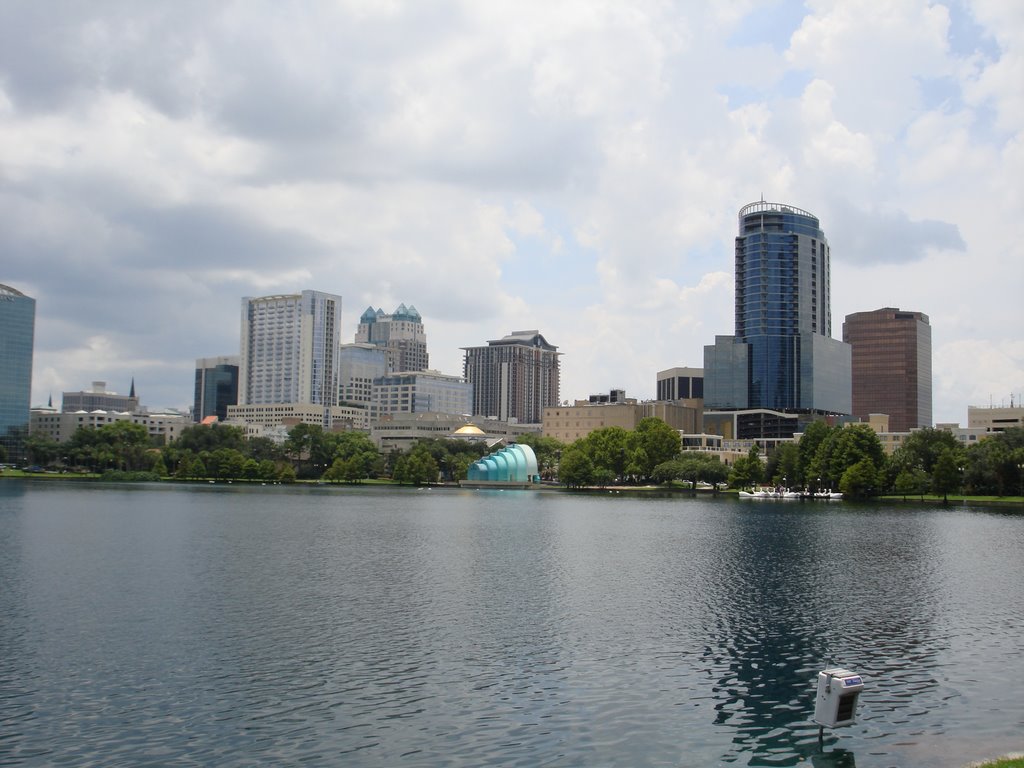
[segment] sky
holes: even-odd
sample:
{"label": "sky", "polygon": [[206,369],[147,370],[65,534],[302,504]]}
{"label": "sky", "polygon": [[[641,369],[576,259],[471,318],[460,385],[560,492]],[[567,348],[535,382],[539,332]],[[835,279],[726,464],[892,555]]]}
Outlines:
{"label": "sky", "polygon": [[99,381],[125,395],[133,379],[144,406],[188,408],[197,358],[239,353],[241,297],[319,290],[343,296],[342,341],[352,341],[363,310],[413,304],[424,318],[431,368],[461,376],[463,351],[517,330],[538,329],[561,353],[563,400],[623,388],[631,398],[654,398],[657,370],[703,364],[703,347],[733,329],[733,248],[739,208],[759,199],[802,207],[818,216],[832,252],[832,336],[841,339],[844,316],[887,306],[926,313],[932,326],[934,420],[967,424],[967,405],[1019,403],[1024,380],[1024,8],[1020,0],[807,0],[681,0],[390,0],[175,2],[5,0],[0,6],[0,281],[37,299],[32,401],[36,406]]}

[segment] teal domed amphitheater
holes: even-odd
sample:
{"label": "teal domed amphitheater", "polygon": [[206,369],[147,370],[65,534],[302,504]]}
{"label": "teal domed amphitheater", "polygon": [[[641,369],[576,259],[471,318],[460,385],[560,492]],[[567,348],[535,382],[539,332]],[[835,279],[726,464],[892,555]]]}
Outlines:
{"label": "teal domed amphitheater", "polygon": [[533,449],[529,445],[512,444],[479,460],[470,466],[467,473],[467,481],[472,482],[517,483],[539,483],[538,463]]}

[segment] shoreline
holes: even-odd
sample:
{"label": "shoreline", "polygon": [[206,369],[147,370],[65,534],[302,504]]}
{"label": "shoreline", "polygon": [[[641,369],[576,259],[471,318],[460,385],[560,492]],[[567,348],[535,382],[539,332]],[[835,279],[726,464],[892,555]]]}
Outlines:
{"label": "shoreline", "polygon": [[[211,485],[272,486],[286,485],[343,488],[390,487],[396,489],[426,488],[480,490],[487,487],[455,482],[446,482],[417,485],[400,484],[387,480],[369,480],[351,483],[316,480],[298,480],[286,482],[239,478],[229,480],[208,478],[198,479],[182,479],[167,477],[156,480],[114,480],[104,481],[102,476],[65,473],[27,473],[18,471],[15,475],[9,470],[0,473],[0,480],[28,480],[46,482],[107,482],[127,485],[156,482],[174,485]],[[884,495],[856,501],[837,499],[826,501],[811,499],[743,499],[752,502],[795,503],[823,506],[850,503],[869,505],[880,502],[895,505],[924,505],[954,507],[969,505],[998,507],[1024,511],[1024,497],[1018,496],[999,497],[950,495],[945,502],[938,496],[910,496]],[[739,498],[735,490],[716,490],[712,488],[693,488],[674,486],[589,486],[573,488],[549,482],[543,482],[530,488],[535,491],[600,495],[617,495],[637,497],[656,497],[687,496],[695,498]]]}

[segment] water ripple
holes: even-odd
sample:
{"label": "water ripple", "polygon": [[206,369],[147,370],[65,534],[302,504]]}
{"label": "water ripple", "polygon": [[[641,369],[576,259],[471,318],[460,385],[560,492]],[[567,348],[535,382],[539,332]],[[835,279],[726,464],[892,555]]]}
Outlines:
{"label": "water ripple", "polygon": [[[962,510],[863,510],[849,506],[777,508],[712,501],[599,499],[541,495],[301,490],[242,491],[21,489],[0,483],[0,758],[4,765],[248,765],[259,763],[431,766],[440,765],[605,765],[926,766],[963,763],[994,751],[1021,749],[1022,712],[1003,682],[1024,648],[1024,574],[1018,555],[1024,543],[1024,519]],[[858,670],[867,683],[856,725],[823,735],[810,720],[815,673],[832,662]]]}

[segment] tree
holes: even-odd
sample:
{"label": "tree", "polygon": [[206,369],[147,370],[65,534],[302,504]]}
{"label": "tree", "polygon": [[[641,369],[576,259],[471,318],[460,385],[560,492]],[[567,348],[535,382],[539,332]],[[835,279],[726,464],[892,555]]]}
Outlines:
{"label": "tree", "polygon": [[274,462],[278,461],[284,458],[284,453],[283,448],[269,438],[260,436],[249,438],[245,445],[244,452],[250,457],[259,462],[266,460]]}
{"label": "tree", "polygon": [[832,433],[841,428],[838,427],[830,427],[826,422],[819,420],[808,424],[798,443],[799,469],[795,484],[802,485],[816,491],[820,489],[820,480],[823,470],[821,466],[819,454],[822,445]]}
{"label": "tree", "polygon": [[942,494],[944,503],[948,503],[948,494],[957,490],[961,487],[961,472],[955,451],[946,449],[940,454],[933,467],[931,480],[933,493]]}
{"label": "tree", "polygon": [[229,425],[215,424],[209,425],[197,425],[183,429],[174,443],[174,447],[180,451],[191,451],[198,454],[204,451],[214,451],[219,448],[229,448],[242,451],[245,444],[245,434],[242,428]]}
{"label": "tree", "polygon": [[[867,424],[852,424],[832,430],[820,444],[813,464],[821,470],[820,476],[825,484],[830,487],[838,487],[847,469],[866,458],[872,462],[875,472],[885,469],[886,463],[885,453],[877,434]],[[877,476],[874,484],[877,489]]]}
{"label": "tree", "polygon": [[557,469],[561,455],[566,446],[560,441],[554,438],[533,434],[523,434],[516,438],[518,442],[531,447],[535,454],[538,464],[538,473],[545,478],[551,478]]}
{"label": "tree", "polygon": [[[469,465],[482,456],[486,451],[486,447],[483,443],[447,438],[428,438],[417,441],[416,448],[428,452],[434,459],[438,467],[442,480],[455,481],[464,478]],[[371,450],[375,450],[372,443],[367,439]]]}
{"label": "tree", "polygon": [[184,471],[182,476],[190,479],[203,478],[207,476],[207,469],[201,458],[197,456],[190,456],[184,463]]}
{"label": "tree", "polygon": [[340,482],[344,479],[345,473],[345,466],[346,460],[338,457],[324,473],[320,479],[326,482]]}
{"label": "tree", "polygon": [[628,461],[629,433],[620,427],[606,427],[595,430],[585,437],[573,444],[583,450],[590,459],[594,468],[605,468],[611,470],[615,477],[622,477],[626,472],[626,466]]}
{"label": "tree", "polygon": [[1024,462],[1024,428],[1014,428],[997,433],[974,445],[969,449],[964,457],[964,463],[966,468],[965,483],[973,494],[988,494],[1002,496],[1022,493],[1022,471],[1021,466]]}
{"label": "tree", "polygon": [[589,455],[580,447],[574,446],[567,449],[562,455],[559,467],[559,479],[562,483],[571,488],[584,487],[593,484],[595,477],[595,469],[594,464]]}
{"label": "tree", "polygon": [[927,474],[931,474],[936,462],[943,451],[959,451],[960,447],[956,438],[949,430],[927,427],[912,431],[900,447],[894,452],[894,456],[899,454],[900,460],[907,460],[910,465],[923,469]]}
{"label": "tree", "polygon": [[333,462],[335,449],[338,443],[338,436],[326,433],[320,425],[300,423],[290,429],[284,447],[285,454],[295,462],[297,477],[308,478],[318,478]]}
{"label": "tree", "polygon": [[655,482],[661,484],[682,480],[683,474],[682,459],[674,459],[657,465],[652,472],[651,479]]}
{"label": "tree", "polygon": [[773,484],[789,487],[796,487],[804,484],[801,479],[799,446],[795,443],[785,443],[778,446],[769,457],[765,471],[765,476],[771,479]]}
{"label": "tree", "polygon": [[705,464],[702,474],[703,481],[711,484],[716,492],[720,485],[727,483],[730,471],[728,466],[721,462],[717,456],[712,456],[710,461]]}
{"label": "tree", "polygon": [[864,457],[856,463],[847,468],[840,479],[839,488],[845,498],[858,499],[863,499],[872,495],[876,492],[878,476],[878,472],[873,461],[869,457]]}
{"label": "tree", "polygon": [[632,435],[631,445],[634,455],[632,461],[641,479],[649,479],[655,466],[675,458],[680,453],[681,439],[678,431],[670,427],[660,418],[648,417],[640,420]]}
{"label": "tree", "polygon": [[729,475],[729,470],[716,456],[698,452],[684,452],[678,462],[680,469],[680,478],[691,483],[691,489],[696,490],[697,482],[705,482],[717,486],[718,483],[726,481]]}
{"label": "tree", "polygon": [[30,433],[24,440],[23,444],[28,463],[43,466],[47,466],[53,463],[61,453],[61,446],[53,439],[41,433]]}
{"label": "tree", "polygon": [[396,463],[392,478],[402,484],[407,483],[417,485],[437,482],[439,473],[437,463],[428,450],[417,446],[408,453],[401,455]]}
{"label": "tree", "polygon": [[759,450],[756,444],[750,448],[747,456],[736,460],[729,475],[729,486],[735,488],[743,488],[755,485],[761,482],[763,475],[763,467],[759,455]]}
{"label": "tree", "polygon": [[927,475],[922,468],[905,468],[899,472],[895,479],[893,486],[896,493],[902,495],[905,500],[908,495],[923,495],[928,485],[929,480]]}
{"label": "tree", "polygon": [[162,454],[158,453],[154,462],[151,468],[152,472],[162,478],[168,476],[168,471],[165,463]]}

